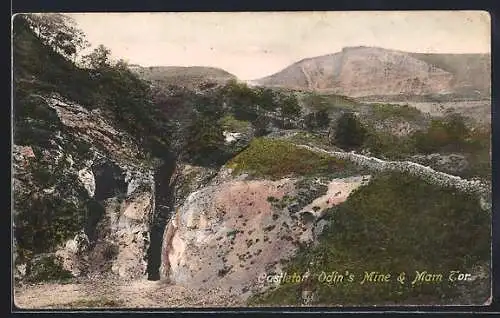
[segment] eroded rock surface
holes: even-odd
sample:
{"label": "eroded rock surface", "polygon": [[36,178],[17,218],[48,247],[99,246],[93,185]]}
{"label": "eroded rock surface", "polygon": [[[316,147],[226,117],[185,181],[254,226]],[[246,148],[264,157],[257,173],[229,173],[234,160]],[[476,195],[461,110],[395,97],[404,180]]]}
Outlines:
{"label": "eroded rock surface", "polygon": [[[29,211],[29,207],[22,206],[27,202],[39,202],[31,208],[44,210],[47,204],[57,204],[58,209],[62,210],[66,207],[75,213],[72,233],[70,225],[65,225],[67,239],[59,243],[52,254],[63,269],[75,276],[90,275],[104,273],[130,278],[144,277],[147,265],[146,256],[150,241],[149,232],[155,208],[154,166],[145,161],[139,147],[130,136],[114,127],[97,109],[92,111],[56,95],[40,96],[40,104],[55,112],[56,116],[52,118],[50,135],[45,147],[33,147],[25,145],[14,145],[14,165],[15,203],[20,211]],[[20,268],[25,267],[25,276],[37,270],[32,256],[22,249],[16,259],[16,263]],[[35,241],[35,250],[51,249],[46,246],[37,247]]]}
{"label": "eroded rock surface", "polygon": [[[173,283],[209,290],[217,287],[245,297],[253,291],[267,287],[257,280],[264,273],[269,273],[280,269],[280,260],[290,258],[301,244],[311,244],[320,233],[325,224],[318,222],[306,222],[293,207],[296,203],[297,190],[296,185],[297,180],[285,178],[277,181],[261,180],[228,180],[202,188],[192,193],[178,209],[166,229],[163,240],[162,271],[164,278]],[[352,179],[340,179],[331,181],[327,194],[315,200],[326,201],[332,193],[342,192],[336,201],[332,201],[329,206],[343,202],[351,191],[363,184],[363,177]]]}

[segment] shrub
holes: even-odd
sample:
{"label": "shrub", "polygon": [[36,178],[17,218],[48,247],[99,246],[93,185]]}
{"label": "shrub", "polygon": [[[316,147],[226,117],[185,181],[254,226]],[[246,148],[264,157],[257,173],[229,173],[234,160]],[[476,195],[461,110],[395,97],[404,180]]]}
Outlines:
{"label": "shrub", "polygon": [[354,114],[349,112],[345,112],[336,122],[336,126],[334,138],[335,145],[346,150],[351,150],[359,148],[363,143],[366,136],[366,129],[362,123],[358,120]]}
{"label": "shrub", "polygon": [[74,277],[73,275],[62,267],[60,259],[52,255],[41,255],[31,261],[29,274],[26,279],[31,282],[58,281],[66,281]]}
{"label": "shrub", "polygon": [[223,147],[224,148],[225,139],[223,135],[223,128],[219,123],[212,118],[204,116],[201,116],[192,122],[187,131],[188,131],[187,142],[185,150],[191,160],[196,163],[206,165],[223,163],[226,159]]}
{"label": "shrub", "polygon": [[415,142],[413,138],[405,137],[399,137],[394,135],[376,131],[373,127],[367,127],[367,132],[363,144],[363,148],[369,150],[370,154],[377,157],[384,157],[393,160],[400,160],[405,159],[409,155],[415,153]]}
{"label": "shrub", "polygon": [[417,131],[411,136],[414,140],[417,150],[424,153],[462,151],[467,145],[467,141],[470,135],[470,131],[466,126],[464,118],[457,114],[450,114],[441,119],[433,119],[430,124],[429,128],[425,131]]}
{"label": "shrub", "polygon": [[311,130],[320,129],[324,129],[328,127],[330,122],[330,119],[326,110],[320,110],[320,111],[309,113],[311,114],[306,115],[304,119],[305,123],[307,129]]}
{"label": "shrub", "polygon": [[382,120],[390,118],[401,118],[407,120],[413,120],[417,119],[422,116],[422,112],[416,108],[408,105],[386,104],[371,104],[372,114],[378,119]]}
{"label": "shrub", "polygon": [[235,119],[232,115],[226,115],[220,119],[220,124],[223,130],[229,131],[232,132],[246,132],[250,129],[251,125],[248,121],[239,120]]}

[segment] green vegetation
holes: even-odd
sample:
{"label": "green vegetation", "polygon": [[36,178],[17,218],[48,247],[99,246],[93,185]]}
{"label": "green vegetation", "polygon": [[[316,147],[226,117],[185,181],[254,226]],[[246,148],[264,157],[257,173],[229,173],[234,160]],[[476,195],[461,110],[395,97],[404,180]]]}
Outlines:
{"label": "green vegetation", "polygon": [[75,23],[72,19],[65,15],[57,13],[50,13],[48,14],[33,14],[23,15],[23,17],[33,31],[44,44],[50,46],[59,54],[68,58],[74,57],[77,52],[88,46],[88,44],[82,31],[77,28]]}
{"label": "green vegetation", "polygon": [[[14,90],[15,118],[15,126],[23,127],[34,118],[39,121],[37,114],[43,109],[48,109],[35,100],[35,96],[56,92],[70,100],[77,101],[83,106],[89,108],[100,108],[108,114],[117,126],[128,132],[139,140],[144,148],[154,151],[169,144],[166,114],[152,105],[149,85],[130,71],[124,61],[113,62],[108,49],[101,45],[84,58],[84,67],[77,66],[72,59],[84,42],[83,34],[74,27],[70,18],[57,15],[38,15],[28,14],[16,16],[13,23]],[[16,142],[27,145],[31,140],[23,140],[25,134],[16,138]],[[61,54],[61,50],[74,53]],[[57,123],[54,116],[50,121]],[[34,113],[34,107],[41,109]],[[31,21],[36,17],[36,25]],[[53,16],[57,17],[55,24]],[[70,45],[72,49],[65,47]]]}
{"label": "green vegetation", "polygon": [[296,200],[296,198],[291,197],[287,195],[286,195],[279,199],[272,197],[268,197],[267,200],[270,204],[271,202],[272,207],[276,209],[281,210],[288,206],[292,205]]}
{"label": "green vegetation", "polygon": [[[16,193],[14,204],[15,237],[18,243],[20,262],[29,261],[33,253],[40,253],[53,251],[58,245],[73,237],[75,233],[83,227],[85,219],[86,207],[84,203],[88,196],[85,189],[81,186],[75,175],[66,173],[63,166],[67,164],[66,160],[61,160],[59,165],[50,168],[45,162],[37,160],[31,163],[29,167],[29,172],[33,177],[34,187],[25,191]],[[41,189],[47,189],[52,187],[54,191],[52,195],[44,195]],[[71,197],[78,199],[73,202],[67,199]]]}
{"label": "green vegetation", "polygon": [[321,147],[322,148],[331,148],[331,145],[329,140],[327,136],[322,135],[304,131],[300,131],[295,134],[285,139],[287,140],[294,143],[299,144],[309,144]]}
{"label": "green vegetation", "polygon": [[265,112],[278,112],[281,119],[281,125],[285,128],[285,119],[296,119],[300,114],[301,108],[295,95],[289,92],[283,92],[266,88],[252,88],[245,84],[231,79],[221,90],[224,102],[230,106],[235,118],[239,120],[249,121],[253,124],[257,122]]}
{"label": "green vegetation", "polygon": [[461,115],[454,113],[450,113],[443,117],[432,119],[426,129],[418,130],[407,136],[398,136],[375,129],[372,123],[365,123],[366,133],[361,148],[369,151],[373,156],[386,158],[390,160],[404,160],[413,155],[418,154],[428,154],[439,153],[444,155],[449,154],[456,153],[464,155],[469,164],[467,169],[458,174],[462,177],[468,178],[473,177],[491,177],[491,160],[490,156],[491,136],[491,130],[487,127],[479,127],[471,128],[466,124],[466,120]]}
{"label": "green vegetation", "polygon": [[228,154],[225,153],[224,146],[225,139],[224,139],[222,126],[210,116],[200,116],[193,121],[188,127],[187,138],[185,150],[191,161],[202,165],[221,164],[225,162]]}
{"label": "green vegetation", "polygon": [[476,176],[485,177],[490,179],[492,175],[491,143],[491,129],[488,127],[483,129],[478,129],[469,132],[466,149],[467,151],[465,155],[469,163],[469,167],[464,171],[463,176],[467,178]]}
{"label": "green vegetation", "polygon": [[[371,183],[356,190],[343,204],[332,209],[328,212],[330,224],[321,235],[318,246],[303,247],[294,258],[286,264],[284,271],[303,273],[309,268],[313,274],[336,271],[344,275],[346,270],[355,275],[355,282],[349,283],[347,279],[339,283],[320,283],[317,278],[312,281],[316,294],[315,304],[367,305],[400,304],[451,304],[462,293],[458,282],[447,282],[448,274],[452,269],[468,273],[475,264],[488,264],[490,256],[490,215],[481,211],[477,198],[459,193],[455,190],[436,187],[416,178],[401,174],[385,174],[376,177]],[[300,284],[284,284],[277,289],[252,297],[251,304],[297,305],[301,288]],[[488,279],[475,282],[470,293],[471,303],[483,303],[489,295]],[[415,271],[425,271],[432,273],[443,273],[443,282],[411,285]],[[391,282],[360,284],[366,270],[392,274]],[[403,285],[394,278],[401,272],[406,272],[407,278]]]}
{"label": "green vegetation", "polygon": [[31,265],[29,272],[27,276],[28,281],[34,282],[49,281],[67,282],[73,278],[73,275],[62,267],[61,262],[58,258],[52,255],[45,255],[47,256],[42,256]]}
{"label": "green vegetation", "polygon": [[223,129],[224,130],[232,132],[247,132],[251,129],[251,125],[250,122],[236,119],[231,115],[227,115],[220,119],[220,123]]}
{"label": "green vegetation", "polygon": [[392,160],[404,160],[410,155],[416,153],[414,139],[410,136],[399,136],[375,130],[371,125],[365,125],[366,129],[366,133],[362,148],[368,149],[372,156],[386,158]]}
{"label": "green vegetation", "polygon": [[[266,109],[274,106],[272,104],[262,103],[261,102],[258,94],[244,83],[241,83],[235,80],[231,80],[224,86],[222,90],[225,102],[231,107],[236,119],[240,120],[253,121],[257,118],[259,106]],[[265,101],[270,102],[267,98]]]}
{"label": "green vegetation", "polygon": [[290,175],[301,175],[323,173],[331,171],[342,170],[345,165],[343,161],[337,160],[328,156],[321,155],[296,146],[292,143],[286,141],[274,140],[262,138],[256,138],[250,143],[249,147],[229,161],[228,166],[234,169],[233,173],[237,174],[243,172],[247,172],[258,177],[269,177],[275,179]]}
{"label": "green vegetation", "polygon": [[[123,61],[114,62],[107,47],[100,46],[85,58],[83,65],[76,65],[75,57],[83,47],[85,41],[82,33],[75,28],[71,18],[56,14],[21,14],[13,19],[14,138],[15,144],[31,146],[36,156],[27,166],[16,170],[16,177],[21,185],[16,191],[14,201],[15,234],[18,251],[17,263],[27,263],[28,278],[33,272],[32,279],[52,279],[57,271],[65,273],[55,267],[37,261],[35,255],[43,253],[50,253],[84,227],[89,212],[86,202],[89,196],[73,172],[68,171],[69,164],[64,157],[56,162],[57,153],[71,154],[76,164],[92,155],[89,144],[75,140],[70,129],[62,125],[55,111],[41,98],[56,93],[89,109],[100,108],[102,114],[115,126],[130,134],[139,144],[140,153],[152,153],[156,156],[162,156],[168,147],[170,135],[166,115],[152,104],[149,85],[136,77]],[[62,141],[55,137],[57,132],[61,133]]]}
{"label": "green vegetation", "polygon": [[332,94],[321,94],[313,92],[311,93],[308,92],[303,94],[301,101],[304,106],[313,110],[314,111],[320,111],[324,110],[328,111],[337,110],[351,110],[359,104],[356,101],[348,97],[340,95]]}
{"label": "green vegetation", "polygon": [[469,128],[465,123],[465,119],[460,115],[455,113],[451,113],[441,119],[433,119],[429,127],[426,131],[417,131],[411,137],[416,152],[428,154],[431,153],[460,153],[464,155],[469,163],[469,167],[460,175],[464,177],[471,177],[475,176],[484,177],[491,177],[491,159],[490,155],[491,139],[491,131],[489,127],[485,128]]}
{"label": "green vegetation", "polygon": [[312,131],[318,129],[325,129],[329,126],[330,122],[330,119],[326,110],[320,110],[320,111],[309,113],[311,114],[306,115],[304,119],[306,127],[309,131]]}
{"label": "green vegetation", "polygon": [[426,132],[418,132],[414,134],[417,151],[424,153],[431,153],[440,151],[445,152],[461,151],[470,144],[468,141],[470,130],[466,125],[463,117],[457,114],[450,114],[443,119],[433,119],[431,122],[429,127]]}
{"label": "green vegetation", "polygon": [[285,119],[289,118],[291,119],[295,119],[300,116],[301,112],[301,109],[295,96],[287,95],[289,96],[283,96],[285,97],[281,100],[280,111],[281,116],[282,120],[282,125],[284,129],[285,127]]}
{"label": "green vegetation", "polygon": [[408,105],[386,104],[370,104],[373,116],[378,120],[382,120],[391,118],[404,119],[409,121],[418,119],[418,118],[422,117],[421,111],[414,107]]}
{"label": "green vegetation", "polygon": [[366,129],[363,124],[359,121],[353,113],[346,112],[337,120],[336,125],[334,140],[335,145],[345,150],[351,150],[356,149],[362,146],[366,135]]}

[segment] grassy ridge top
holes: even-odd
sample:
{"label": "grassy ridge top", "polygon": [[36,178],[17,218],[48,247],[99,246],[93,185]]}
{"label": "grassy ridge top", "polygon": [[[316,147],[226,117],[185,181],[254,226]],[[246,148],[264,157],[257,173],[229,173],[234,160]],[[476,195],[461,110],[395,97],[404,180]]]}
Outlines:
{"label": "grassy ridge top", "polygon": [[341,171],[347,166],[345,162],[298,147],[291,142],[261,138],[256,138],[251,143],[249,147],[229,161],[228,167],[234,169],[233,173],[247,172],[256,177],[269,177],[275,179],[291,175],[302,175],[320,173],[324,173],[334,171]]}
{"label": "grassy ridge top", "polygon": [[159,82],[166,85],[174,85],[190,87],[196,86],[205,82],[209,82],[224,83],[231,79],[236,79],[236,76],[224,70],[219,68],[199,66],[186,67],[176,66],[156,66],[152,67],[134,67],[133,71],[137,73],[140,77],[146,80]]}

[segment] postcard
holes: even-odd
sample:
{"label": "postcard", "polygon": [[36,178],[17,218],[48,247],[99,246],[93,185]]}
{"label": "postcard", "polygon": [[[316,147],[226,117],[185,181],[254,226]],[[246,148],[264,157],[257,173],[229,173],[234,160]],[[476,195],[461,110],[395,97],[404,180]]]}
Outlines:
{"label": "postcard", "polygon": [[49,13],[19,13],[12,17],[13,74],[12,219],[12,282],[15,307],[22,309],[99,309],[302,307],[488,305],[491,301],[491,92],[490,15],[482,11],[314,11],[306,12]]}

